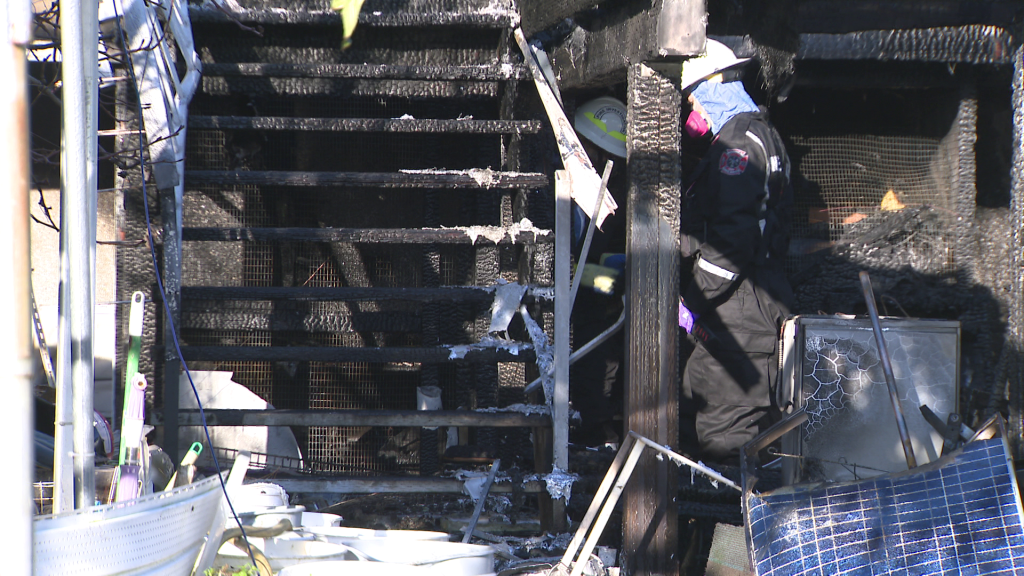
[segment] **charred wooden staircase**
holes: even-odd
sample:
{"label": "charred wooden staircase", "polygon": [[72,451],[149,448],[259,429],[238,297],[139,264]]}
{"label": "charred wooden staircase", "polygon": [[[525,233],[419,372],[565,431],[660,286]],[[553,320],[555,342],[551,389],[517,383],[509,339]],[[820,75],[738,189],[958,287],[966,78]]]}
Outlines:
{"label": "charred wooden staircase", "polygon": [[[489,334],[494,287],[504,282],[530,284],[523,301],[549,327],[551,306],[542,287],[551,285],[553,253],[550,134],[529,88],[533,88],[510,33],[518,19],[509,2],[496,0],[367,0],[351,48],[341,51],[341,22],[325,0],[250,0],[235,10],[193,5],[190,12],[197,49],[204,64],[202,85],[190,108],[182,221],[183,260],[179,328],[182,357],[191,370],[225,370],[276,407],[275,411],[207,411],[208,424],[292,425],[307,458],[303,472],[350,480],[314,484],[317,492],[380,490],[379,477],[404,477],[393,485],[409,491],[445,491],[434,475],[441,469],[433,427],[464,426],[460,441],[486,456],[534,467],[529,429],[550,427],[549,415],[493,410],[526,401],[522,387],[536,376],[535,348],[519,318],[501,334]],[[416,411],[419,386],[440,386],[444,409],[434,412]],[[198,425],[198,413],[170,410],[167,425]]]}

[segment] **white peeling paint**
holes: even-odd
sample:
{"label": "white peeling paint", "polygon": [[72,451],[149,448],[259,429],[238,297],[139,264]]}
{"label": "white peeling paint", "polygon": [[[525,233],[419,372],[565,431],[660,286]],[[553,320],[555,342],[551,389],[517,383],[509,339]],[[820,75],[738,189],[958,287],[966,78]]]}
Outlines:
{"label": "white peeling paint", "polygon": [[516,412],[530,415],[537,414],[548,415],[551,411],[550,407],[546,405],[538,405],[517,403],[502,408],[494,407],[476,409],[475,412],[498,413]]}
{"label": "white peeling paint", "polygon": [[489,168],[483,169],[474,168],[467,171],[469,175],[477,184],[483,188],[490,188],[497,180],[495,172]]}
{"label": "white peeling paint", "polygon": [[540,236],[546,236],[551,234],[551,231],[535,227],[529,219],[525,218],[519,222],[506,227],[488,226],[473,226],[469,227],[441,228],[444,229],[456,229],[463,230],[471,240],[471,243],[475,244],[478,238],[483,237],[495,244],[500,243],[507,235],[513,244],[517,241],[518,236],[522,233],[526,233],[533,234],[534,241]]}
{"label": "white peeling paint", "polygon": [[543,475],[534,475],[524,478],[524,482],[543,480],[550,496],[555,499],[564,498],[567,504],[571,496],[572,485],[579,479],[578,475],[566,472],[555,467],[551,473]]}
{"label": "white peeling paint", "polygon": [[494,292],[495,297],[491,307],[491,323],[488,332],[501,332],[505,331],[519,306],[522,298],[528,287],[522,284],[500,281]]}
{"label": "white peeling paint", "polygon": [[518,356],[520,351],[533,349],[532,345],[525,343],[493,337],[494,336],[484,336],[477,344],[463,345],[454,345],[446,346],[450,351],[449,360],[461,359],[465,358],[466,354],[473,350],[486,350],[490,349],[499,350],[505,350],[514,356]]}
{"label": "white peeling paint", "polygon": [[554,392],[553,365],[553,349],[549,342],[546,334],[543,330],[522,305],[520,312],[527,330],[535,352],[537,364],[541,374],[545,403],[550,406],[552,402]]}
{"label": "white peeling paint", "polygon": [[533,298],[550,301],[554,300],[554,287],[532,287],[527,291]]}

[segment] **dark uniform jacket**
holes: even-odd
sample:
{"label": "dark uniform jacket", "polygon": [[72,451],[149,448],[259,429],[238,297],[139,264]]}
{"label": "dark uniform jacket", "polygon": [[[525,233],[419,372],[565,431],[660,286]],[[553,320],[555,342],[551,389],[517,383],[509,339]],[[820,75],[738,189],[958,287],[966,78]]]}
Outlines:
{"label": "dark uniform jacket", "polygon": [[[788,158],[780,138],[761,112],[744,112],[734,117],[723,126],[691,178],[682,202],[681,241],[684,274],[682,296],[687,307],[695,313],[714,339],[699,345],[685,367],[684,384],[685,390],[711,404],[741,406],[769,406],[769,392],[776,380],[778,335],[782,320],[789,312],[792,293],[784,272],[784,258],[788,247],[789,207],[792,202]],[[692,271],[692,279],[686,284],[685,271]]]}

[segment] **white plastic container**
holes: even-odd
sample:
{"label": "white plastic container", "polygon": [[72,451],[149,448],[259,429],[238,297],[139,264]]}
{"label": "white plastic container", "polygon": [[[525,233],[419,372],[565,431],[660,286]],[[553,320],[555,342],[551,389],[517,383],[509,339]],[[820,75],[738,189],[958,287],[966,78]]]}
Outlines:
{"label": "white plastic container", "polygon": [[293,528],[301,526],[302,516],[305,510],[304,506],[279,506],[238,513],[239,518],[243,525],[258,527],[269,527],[274,526],[279,523],[282,519],[286,519],[290,521]]}
{"label": "white plastic container", "polygon": [[302,532],[314,534],[320,539],[329,542],[347,545],[356,540],[385,538],[392,542],[423,541],[449,542],[449,534],[442,532],[407,530],[376,530],[360,528],[333,526],[308,526],[304,525],[301,529]]}
{"label": "white plastic container", "polygon": [[[275,573],[286,567],[306,562],[317,561],[331,561],[358,560],[358,556],[346,546],[314,540],[295,540],[283,538],[274,538],[263,540],[254,538],[251,543],[261,548]],[[252,563],[246,550],[237,547],[231,543],[226,543],[219,550],[214,565],[215,567],[228,566],[233,570],[239,570],[244,566]]]}
{"label": "white plastic container", "polygon": [[425,567],[375,562],[343,561],[319,561],[317,562],[306,562],[287,567],[281,570],[277,576],[433,576],[433,573],[429,567]]}
{"label": "white plastic container", "polygon": [[352,540],[348,545],[374,561],[415,566],[429,567],[435,576],[483,576],[494,573],[494,550],[491,546],[456,542],[444,542],[424,540],[397,540],[393,538],[365,538]]}
{"label": "white plastic container", "polygon": [[289,502],[288,496],[284,489],[279,485],[271,483],[253,483],[229,488],[228,495],[236,512],[240,513],[253,511],[265,508],[288,506]]}
{"label": "white plastic container", "polygon": [[301,526],[306,527],[326,527],[337,526],[342,519],[342,517],[335,514],[312,512],[303,512],[301,518]]}

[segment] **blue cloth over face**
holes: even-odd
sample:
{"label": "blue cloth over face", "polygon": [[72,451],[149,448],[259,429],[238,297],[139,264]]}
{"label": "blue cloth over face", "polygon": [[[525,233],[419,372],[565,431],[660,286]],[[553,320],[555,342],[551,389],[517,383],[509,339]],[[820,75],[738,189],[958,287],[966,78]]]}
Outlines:
{"label": "blue cloth over face", "polygon": [[736,115],[746,112],[755,112],[759,109],[746,92],[741,81],[737,81],[725,83],[704,81],[700,83],[691,93],[704,109],[709,119],[712,133],[717,135],[723,126]]}

